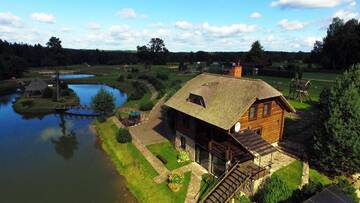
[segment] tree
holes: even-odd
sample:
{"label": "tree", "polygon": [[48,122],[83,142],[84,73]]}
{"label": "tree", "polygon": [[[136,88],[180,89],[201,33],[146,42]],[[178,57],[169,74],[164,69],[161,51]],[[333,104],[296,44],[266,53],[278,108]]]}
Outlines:
{"label": "tree", "polygon": [[146,45],[141,46],[137,46],[137,53],[140,60],[147,66],[154,64],[165,64],[166,62],[166,58],[169,51],[168,51],[163,40],[159,38],[152,38],[148,44]]}
{"label": "tree", "polygon": [[91,108],[96,112],[102,115],[109,115],[114,112],[115,106],[115,100],[114,96],[103,88],[101,88],[96,95],[92,98],[91,103]]}
{"label": "tree", "polygon": [[246,60],[247,62],[251,62],[257,64],[261,63],[265,61],[265,54],[262,46],[258,40],[252,43],[251,48],[249,51],[246,56]]}
{"label": "tree", "polygon": [[342,174],[349,175],[355,173],[360,172],[360,88],[360,65],[357,65],[356,67],[344,73],[344,75],[336,80],[336,82],[331,89],[324,89],[321,94],[320,99],[320,120],[319,125],[314,137],[312,149],[313,155],[313,163],[326,172],[333,175]]}
{"label": "tree", "polygon": [[341,19],[336,17],[329,26],[327,30],[327,34],[322,42],[317,41],[314,46],[312,53],[312,59],[313,61],[321,64],[324,68],[341,69],[339,70],[347,69],[351,67],[360,62],[360,52],[357,50],[360,50],[360,25],[357,19],[352,19],[346,22]]}
{"label": "tree", "polygon": [[56,37],[51,37],[47,43],[46,44],[48,48],[53,49],[62,49],[62,47],[61,43],[62,43],[60,39]]}

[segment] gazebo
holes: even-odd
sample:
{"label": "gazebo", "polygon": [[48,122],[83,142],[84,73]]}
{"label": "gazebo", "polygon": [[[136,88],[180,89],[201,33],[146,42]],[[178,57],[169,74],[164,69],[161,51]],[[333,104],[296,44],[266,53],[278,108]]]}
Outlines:
{"label": "gazebo", "polygon": [[35,80],[31,81],[29,85],[25,87],[25,93],[26,97],[35,97],[42,96],[43,94],[43,93],[48,86],[46,82],[42,80],[38,79],[33,79]]}

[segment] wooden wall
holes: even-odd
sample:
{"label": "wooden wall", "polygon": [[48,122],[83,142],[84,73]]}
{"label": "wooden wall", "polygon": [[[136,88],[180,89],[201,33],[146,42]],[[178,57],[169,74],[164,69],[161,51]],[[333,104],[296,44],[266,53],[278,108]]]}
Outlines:
{"label": "wooden wall", "polygon": [[[261,128],[261,135],[264,139],[270,143],[274,143],[279,141],[282,138],[284,122],[284,109],[280,105],[279,101],[276,99],[266,100],[254,102],[257,106],[257,119],[249,121],[249,110],[243,114],[239,121],[241,125],[241,130],[249,129],[254,130]],[[270,101],[272,102],[271,109],[271,115],[267,117],[263,117],[263,113],[264,103],[268,102]]]}

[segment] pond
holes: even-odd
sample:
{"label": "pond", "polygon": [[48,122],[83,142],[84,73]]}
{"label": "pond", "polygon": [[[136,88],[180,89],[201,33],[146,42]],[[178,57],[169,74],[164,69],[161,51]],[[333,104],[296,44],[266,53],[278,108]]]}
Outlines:
{"label": "pond", "polygon": [[[93,77],[96,75],[90,74],[60,74],[59,78],[62,79],[71,79],[86,78]],[[53,79],[55,76],[56,75],[52,75]]]}
{"label": "pond", "polygon": [[[0,202],[117,202],[135,202],[136,200],[127,189],[124,178],[117,173],[113,165],[101,148],[94,132],[90,126],[92,119],[81,119],[52,114],[36,118],[28,119],[14,112],[12,108],[12,101],[18,96],[14,94],[7,96],[0,97],[0,194]],[[111,91],[116,99],[116,105],[121,106],[126,100],[126,94],[107,86],[101,85],[69,85],[79,96],[82,104],[89,104],[91,98],[101,88]]]}

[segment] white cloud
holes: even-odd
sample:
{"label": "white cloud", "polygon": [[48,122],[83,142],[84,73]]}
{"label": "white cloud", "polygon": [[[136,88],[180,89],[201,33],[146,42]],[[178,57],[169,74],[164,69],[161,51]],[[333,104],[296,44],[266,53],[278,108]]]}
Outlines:
{"label": "white cloud", "polygon": [[349,10],[339,9],[341,10],[336,11],[334,15],[332,16],[335,17],[340,17],[338,18],[342,19],[346,21],[349,20],[353,18],[357,18],[359,17],[359,13],[357,12],[353,12]]}
{"label": "white cloud", "polygon": [[16,26],[20,26],[21,24],[21,18],[12,14],[11,12],[0,12],[0,25]]}
{"label": "white cloud", "polygon": [[123,18],[128,19],[133,19],[137,17],[138,17],[138,15],[135,11],[134,9],[130,8],[125,8],[121,9],[120,11],[118,11],[116,15],[117,15]]}
{"label": "white cloud", "polygon": [[237,34],[242,33],[246,33],[253,32],[256,30],[256,26],[255,25],[239,24],[235,24],[224,26],[213,26],[206,22],[205,21],[202,25],[202,29],[206,32],[216,36],[228,37]]}
{"label": "white cloud", "polygon": [[250,16],[252,18],[261,18],[262,17],[261,13],[257,12],[253,12]]}
{"label": "white cloud", "polygon": [[321,40],[321,38],[317,37],[309,36],[311,37],[306,37],[304,40],[305,45],[312,48],[313,47],[315,42]]}
{"label": "white cloud", "polygon": [[113,39],[120,40],[131,40],[133,39],[133,35],[131,33],[128,25],[112,25],[109,29],[110,34]]}
{"label": "white cloud", "polygon": [[13,33],[14,31],[14,29],[10,27],[6,26],[0,25],[0,33],[4,34],[5,33]]}
{"label": "white cloud", "polygon": [[277,24],[281,25],[279,26],[286,30],[296,30],[303,29],[307,24],[306,22],[294,21],[289,21],[288,19],[284,19],[278,22],[280,23]]}
{"label": "white cloud", "polygon": [[55,17],[51,14],[40,12],[36,12],[38,13],[32,13],[31,16],[32,19],[39,22],[53,24],[51,23],[55,23]]}
{"label": "white cloud", "polygon": [[193,24],[187,21],[177,21],[175,24],[176,27],[183,30],[188,30],[193,28],[195,26],[191,25]]}
{"label": "white cloud", "polygon": [[87,24],[87,28],[91,30],[97,30],[101,29],[101,25],[95,22],[91,22]]}
{"label": "white cloud", "polygon": [[71,31],[71,28],[67,27],[63,27],[62,26],[61,31],[67,33]]}
{"label": "white cloud", "polygon": [[349,5],[352,7],[355,7],[357,5],[356,1],[352,1],[352,3],[351,1]]}
{"label": "white cloud", "polygon": [[278,1],[273,1],[271,4],[272,7],[279,7],[284,9],[289,8],[325,8],[334,7],[340,4],[349,1],[347,0],[276,0]]}

